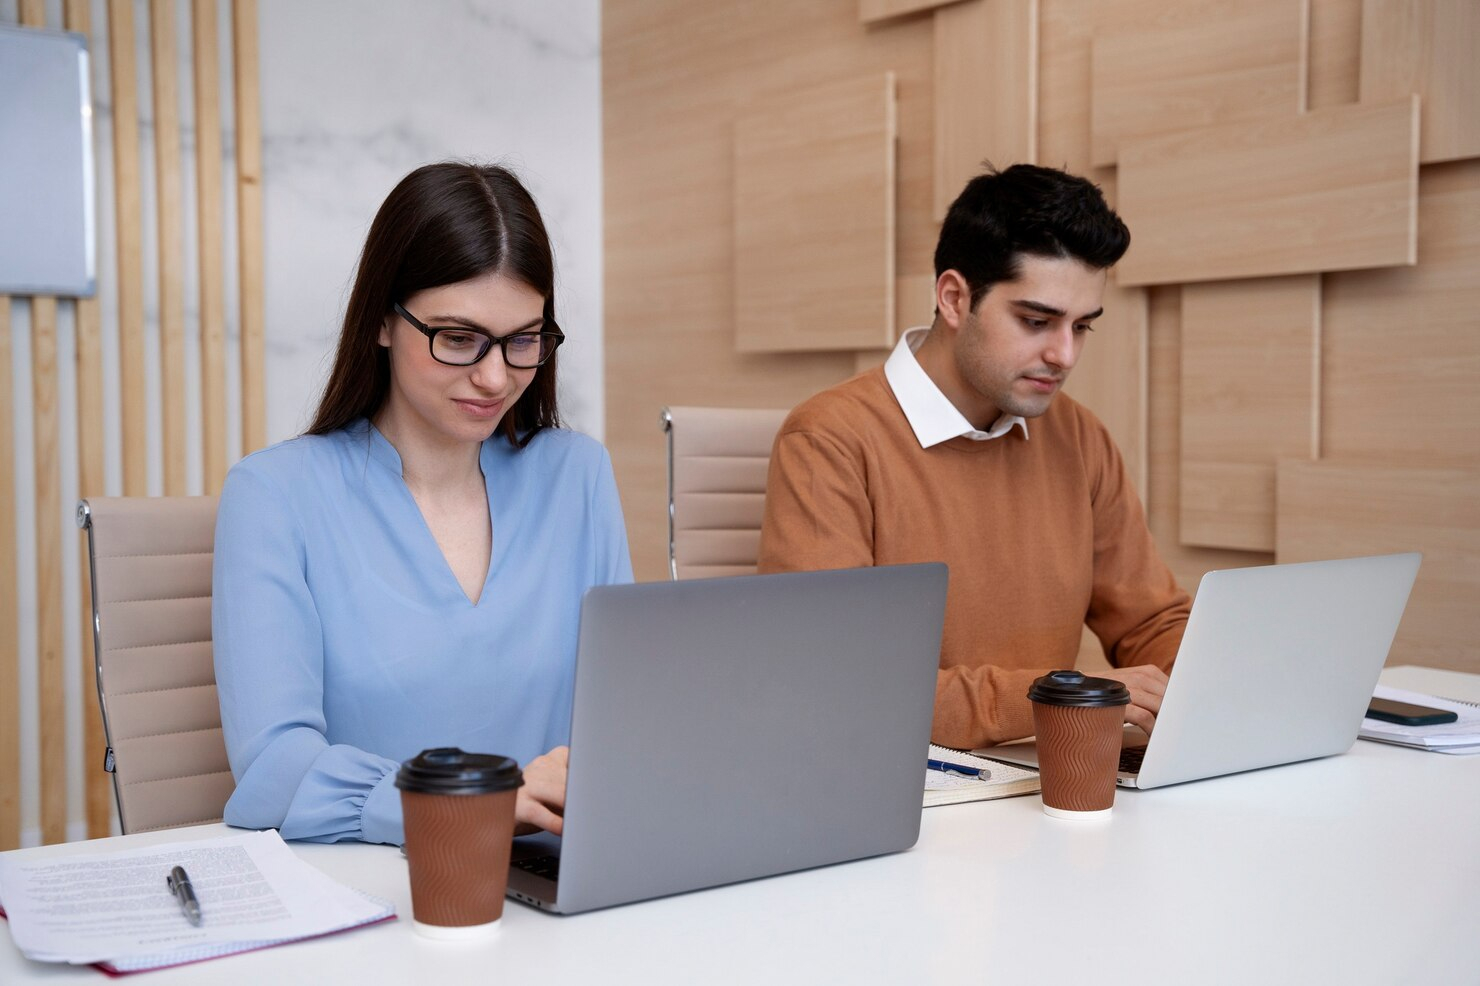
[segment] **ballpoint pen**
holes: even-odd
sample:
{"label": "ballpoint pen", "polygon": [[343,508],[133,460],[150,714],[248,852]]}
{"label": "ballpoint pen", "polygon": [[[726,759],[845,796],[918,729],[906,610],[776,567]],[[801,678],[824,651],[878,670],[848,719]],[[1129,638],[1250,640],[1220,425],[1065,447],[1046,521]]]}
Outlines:
{"label": "ballpoint pen", "polygon": [[182,911],[192,925],[199,926],[202,922],[201,910],[188,876],[183,867],[176,865],[165,879],[172,894],[178,899]]}
{"label": "ballpoint pen", "polygon": [[960,765],[933,759],[927,759],[927,768],[945,772],[954,773],[986,780],[990,779],[990,769]]}

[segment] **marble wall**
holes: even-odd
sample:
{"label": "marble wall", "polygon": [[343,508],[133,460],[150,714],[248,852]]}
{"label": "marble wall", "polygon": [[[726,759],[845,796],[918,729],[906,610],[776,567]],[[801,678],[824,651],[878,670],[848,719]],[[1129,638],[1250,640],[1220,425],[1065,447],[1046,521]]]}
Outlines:
{"label": "marble wall", "polygon": [[598,0],[463,0],[459,2],[366,4],[355,0],[260,0],[265,229],[268,438],[282,440],[306,428],[332,360],[332,349],[365,233],[382,199],[403,175],[420,164],[456,157],[505,164],[521,176],[539,203],[553,240],[557,266],[557,313],[568,340],[560,352],[562,411],[571,427],[603,436],[600,33]]}

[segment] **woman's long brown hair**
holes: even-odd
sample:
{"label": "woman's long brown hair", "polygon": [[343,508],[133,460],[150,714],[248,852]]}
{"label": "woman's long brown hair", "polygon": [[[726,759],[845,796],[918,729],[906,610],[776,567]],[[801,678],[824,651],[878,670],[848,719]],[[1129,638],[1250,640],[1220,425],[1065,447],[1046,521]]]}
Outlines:
{"label": "woman's long brown hair", "polygon": [[[555,327],[553,254],[540,214],[530,194],[513,174],[502,167],[446,162],[420,167],[402,179],[385,200],[370,227],[347,308],[331,374],[308,434],[323,435],[378,412],[388,395],[390,380],[389,352],[378,343],[379,332],[394,303],[405,300],[418,291],[494,272],[516,279],[543,295],[546,326]],[[556,400],[556,356],[550,357],[500,424],[497,431],[519,448],[541,429],[560,425]]]}

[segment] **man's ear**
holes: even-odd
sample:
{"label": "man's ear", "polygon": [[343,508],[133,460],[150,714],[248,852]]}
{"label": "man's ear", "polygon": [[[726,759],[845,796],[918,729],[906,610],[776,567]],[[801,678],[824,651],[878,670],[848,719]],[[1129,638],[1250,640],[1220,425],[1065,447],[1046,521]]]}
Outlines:
{"label": "man's ear", "polygon": [[935,300],[936,310],[941,321],[953,328],[959,328],[971,310],[971,289],[964,276],[954,269],[950,269],[943,272],[937,280],[935,287]]}

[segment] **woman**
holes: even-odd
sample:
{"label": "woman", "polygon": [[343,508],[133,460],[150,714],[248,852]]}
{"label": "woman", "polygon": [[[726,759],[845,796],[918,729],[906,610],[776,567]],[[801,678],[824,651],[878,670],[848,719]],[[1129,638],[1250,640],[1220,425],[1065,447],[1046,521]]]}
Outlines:
{"label": "woman", "polygon": [[348,307],[330,379],[308,434],[246,457],[230,471],[220,501],[214,560],[213,635],[224,735],[237,786],[224,811],[228,824],[277,829],[288,839],[401,843],[402,817],[394,776],[399,762],[428,747],[448,746],[513,756],[525,767],[516,813],[521,830],[560,830],[578,615],[582,595],[592,585],[632,581],[624,525],[608,455],[595,440],[558,428],[555,351],[564,338],[555,322],[551,248],[537,207],[518,179],[502,168],[446,162],[417,169],[392,190],[371,226]]}

